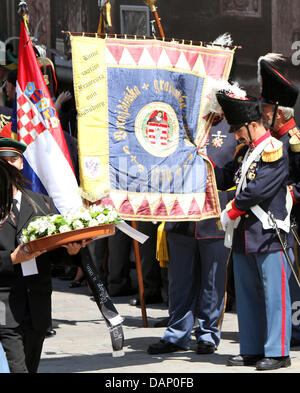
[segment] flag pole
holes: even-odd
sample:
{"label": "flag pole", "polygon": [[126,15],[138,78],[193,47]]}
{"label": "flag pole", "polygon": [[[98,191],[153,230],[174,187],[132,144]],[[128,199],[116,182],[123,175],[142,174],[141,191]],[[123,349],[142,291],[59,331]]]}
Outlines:
{"label": "flag pole", "polygon": [[112,30],[111,11],[111,5],[110,1],[106,0],[98,0],[98,6],[100,10],[99,21],[97,35],[103,34],[112,34]]}
{"label": "flag pole", "polygon": [[149,7],[154,16],[161,38],[165,38],[164,30],[163,30],[158,13],[155,4],[158,1],[156,0],[144,0],[144,1]]}
{"label": "flag pole", "polygon": [[28,26],[29,16],[29,12],[28,7],[26,1],[20,1],[18,7],[18,15],[21,16],[24,23],[25,27],[27,31],[28,33],[29,31]]}
{"label": "flag pole", "polygon": [[[138,278],[139,294],[141,308],[142,314],[143,327],[148,327],[147,317],[145,301],[144,294],[144,290],[143,279],[141,263],[139,246],[137,240],[133,240],[136,263],[137,277]],[[136,231],[137,229],[136,222],[132,220],[132,226]]]}

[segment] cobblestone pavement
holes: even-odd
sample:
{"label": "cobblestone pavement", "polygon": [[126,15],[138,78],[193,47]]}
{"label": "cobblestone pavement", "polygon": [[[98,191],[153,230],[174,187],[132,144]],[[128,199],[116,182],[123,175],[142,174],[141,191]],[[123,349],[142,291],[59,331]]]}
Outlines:
{"label": "cobblestone pavement", "polygon": [[[213,355],[199,355],[195,354],[196,342],[193,336],[190,350],[162,355],[147,355],[147,345],[158,341],[164,332],[164,328],[153,328],[154,323],[169,314],[164,304],[146,306],[148,327],[144,328],[142,322],[141,308],[128,305],[129,297],[112,298],[115,305],[120,315],[125,318],[123,325],[125,340],[124,350],[126,354],[122,357],[113,357],[109,331],[96,304],[92,299],[87,286],[69,289],[68,282],[53,278],[53,295],[52,299],[53,311],[53,327],[56,331],[56,335],[45,340],[42,356],[38,373],[172,373],[260,373],[252,367],[227,367],[226,362],[228,356],[240,353],[239,352],[237,318],[235,313],[225,313],[222,330],[222,338],[219,348]],[[276,371],[280,373],[294,373],[300,371],[300,347],[291,350],[292,367]]]}

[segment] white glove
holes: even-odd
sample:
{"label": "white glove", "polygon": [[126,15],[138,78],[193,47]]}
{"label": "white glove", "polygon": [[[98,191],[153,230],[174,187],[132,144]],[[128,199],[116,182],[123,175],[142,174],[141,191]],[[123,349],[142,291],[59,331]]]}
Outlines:
{"label": "white glove", "polygon": [[225,208],[221,213],[220,220],[223,230],[226,232],[228,225],[229,224],[231,220]]}

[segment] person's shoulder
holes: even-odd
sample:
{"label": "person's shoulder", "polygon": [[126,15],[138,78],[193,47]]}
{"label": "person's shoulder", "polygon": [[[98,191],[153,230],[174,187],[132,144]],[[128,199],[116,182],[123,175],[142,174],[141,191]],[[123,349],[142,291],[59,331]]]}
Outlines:
{"label": "person's shoulder", "polygon": [[26,190],[26,192],[30,198],[31,198],[35,201],[44,201],[51,202],[53,201],[52,198],[44,194],[40,193],[30,190]]}
{"label": "person's shoulder", "polygon": [[298,127],[296,127],[289,131],[290,138],[289,142],[290,144],[290,148],[293,153],[299,153],[300,151],[300,131]]}
{"label": "person's shoulder", "polygon": [[269,163],[275,162],[279,160],[283,157],[283,143],[277,139],[273,137],[271,137],[269,142],[266,146],[262,154],[262,161],[268,163]]}

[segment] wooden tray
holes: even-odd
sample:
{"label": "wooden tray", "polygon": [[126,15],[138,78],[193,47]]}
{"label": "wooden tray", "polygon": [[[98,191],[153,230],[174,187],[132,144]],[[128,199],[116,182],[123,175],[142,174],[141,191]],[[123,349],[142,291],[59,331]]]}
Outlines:
{"label": "wooden tray", "polygon": [[115,224],[106,224],[92,227],[84,228],[44,237],[34,240],[25,244],[29,252],[33,252],[45,250],[49,251],[55,249],[64,245],[68,243],[73,242],[90,239],[97,240],[95,239],[110,236],[115,234]]}

